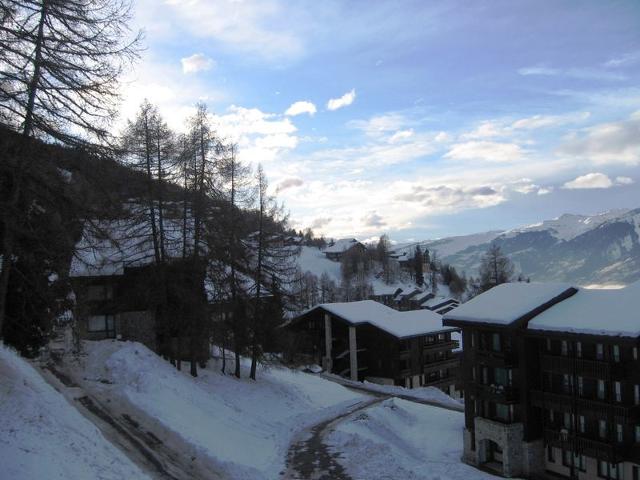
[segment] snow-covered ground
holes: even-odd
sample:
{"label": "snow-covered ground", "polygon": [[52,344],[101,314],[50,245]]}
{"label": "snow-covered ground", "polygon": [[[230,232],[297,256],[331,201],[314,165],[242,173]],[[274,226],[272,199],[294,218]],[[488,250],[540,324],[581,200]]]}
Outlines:
{"label": "snow-covered ground", "polygon": [[259,370],[257,383],[248,379],[246,369],[242,381],[220,373],[218,362],[211,361],[208,368],[200,370],[199,377],[194,379],[188,375],[188,365],[180,372],[139,343],[131,342],[102,341],[84,343],[87,356],[78,364],[70,363],[69,371],[75,380],[104,403],[127,405],[134,408],[138,415],[145,415],[176,437],[174,444],[186,444],[191,452],[206,456],[232,479],[275,479],[284,468],[287,449],[293,437],[303,429],[342,411],[348,406],[363,400],[364,396],[315,376],[279,367]]}
{"label": "snow-covered ground", "polygon": [[59,393],[46,382],[30,363],[0,343],[0,460],[0,478],[13,480],[52,479],[76,480],[95,479],[107,480],[114,479],[144,479],[149,478],[119,450],[106,440],[97,428],[83,416]]}
{"label": "snow-covered ground", "polygon": [[463,440],[462,433],[464,414],[435,407],[418,404],[395,398],[391,398],[357,413],[337,425],[327,439],[332,451],[341,453],[338,460],[353,478],[382,479],[467,480],[493,480],[500,478],[480,471],[461,462]]}

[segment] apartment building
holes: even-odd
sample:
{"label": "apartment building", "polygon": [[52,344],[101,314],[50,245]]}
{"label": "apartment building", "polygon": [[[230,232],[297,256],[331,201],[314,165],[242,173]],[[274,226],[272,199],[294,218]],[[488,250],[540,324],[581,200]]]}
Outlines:
{"label": "apartment building", "polygon": [[495,287],[445,315],[443,324],[462,328],[464,348],[461,367],[465,403],[464,461],[488,469],[507,477],[598,479],[623,480],[640,480],[640,363],[638,359],[640,332],[640,283],[618,290],[592,290],[561,284],[512,283]]}

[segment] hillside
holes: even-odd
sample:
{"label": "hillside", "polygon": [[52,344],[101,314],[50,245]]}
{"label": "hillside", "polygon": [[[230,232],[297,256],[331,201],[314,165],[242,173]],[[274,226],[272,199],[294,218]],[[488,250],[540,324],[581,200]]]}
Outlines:
{"label": "hillside", "polygon": [[427,242],[429,249],[437,252],[440,259],[455,266],[460,271],[464,271],[469,275],[476,275],[482,256],[492,241],[496,242],[514,262],[518,271],[536,281],[555,281],[572,282],[584,285],[595,284],[628,284],[640,279],[640,209],[627,210],[623,209],[592,215],[565,214],[555,219],[503,232],[489,232],[472,235],[446,238]]}

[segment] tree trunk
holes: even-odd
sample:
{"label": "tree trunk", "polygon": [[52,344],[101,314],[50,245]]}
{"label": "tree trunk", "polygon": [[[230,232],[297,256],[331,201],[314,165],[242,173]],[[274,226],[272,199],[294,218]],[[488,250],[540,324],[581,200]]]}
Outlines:
{"label": "tree trunk", "polygon": [[35,48],[35,53],[33,66],[34,70],[28,88],[28,99],[23,127],[23,134],[26,138],[31,135],[33,130],[33,122],[35,103],[35,99],[39,86],[42,62],[42,46],[44,42],[44,27],[47,15],[48,5],[48,0],[42,0],[42,8],[40,13],[40,17],[38,25],[38,30]]}

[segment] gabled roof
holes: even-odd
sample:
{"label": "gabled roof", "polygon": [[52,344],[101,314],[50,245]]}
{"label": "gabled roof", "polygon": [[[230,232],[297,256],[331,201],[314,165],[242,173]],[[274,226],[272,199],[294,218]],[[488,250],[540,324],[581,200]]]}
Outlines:
{"label": "gabled roof", "polygon": [[590,289],[580,288],[576,294],[543,312],[530,321],[528,325],[530,330],[540,330],[611,336],[640,337],[640,281],[621,289]]}
{"label": "gabled roof", "polygon": [[299,318],[313,311],[323,310],[340,318],[351,325],[369,324],[399,339],[445,331],[453,331],[454,328],[443,326],[441,315],[428,310],[417,310],[400,312],[372,300],[365,300],[356,302],[334,303],[321,304],[302,314]]}
{"label": "gabled roof", "polygon": [[358,244],[362,244],[355,238],[349,239],[341,239],[336,241],[331,245],[326,247],[323,251],[325,253],[342,253],[348,250],[354,246]]}
{"label": "gabled roof", "polygon": [[498,285],[463,304],[444,316],[445,325],[453,325],[457,322],[490,324],[508,326],[525,317],[530,315],[534,316],[554,304],[574,294],[577,290],[569,284],[555,283],[533,283],[517,282]]}

